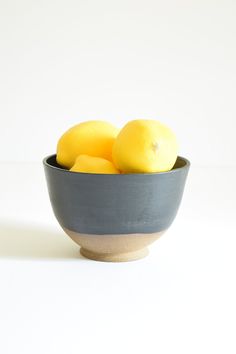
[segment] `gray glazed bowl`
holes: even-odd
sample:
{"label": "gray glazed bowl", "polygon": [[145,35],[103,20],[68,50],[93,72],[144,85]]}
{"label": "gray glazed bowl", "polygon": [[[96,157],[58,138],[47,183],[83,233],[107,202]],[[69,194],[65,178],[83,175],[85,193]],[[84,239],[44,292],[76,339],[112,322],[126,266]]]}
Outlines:
{"label": "gray glazed bowl", "polygon": [[75,242],[81,246],[80,252],[87,258],[104,261],[127,261],[141,258],[148,254],[147,246],[157,239],[168,229],[175,217],[181,201],[190,164],[188,160],[179,156],[174,167],[171,171],[161,173],[139,174],[100,174],[80,173],[68,171],[56,163],[56,155],[50,155],[43,160],[49,195],[54,213],[59,223],[64,230]]}

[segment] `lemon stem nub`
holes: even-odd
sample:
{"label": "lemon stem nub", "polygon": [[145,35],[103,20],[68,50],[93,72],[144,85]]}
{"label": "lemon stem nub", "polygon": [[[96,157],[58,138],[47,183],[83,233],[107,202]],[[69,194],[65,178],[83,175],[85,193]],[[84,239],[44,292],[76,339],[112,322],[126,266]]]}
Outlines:
{"label": "lemon stem nub", "polygon": [[157,142],[156,142],[152,144],[152,148],[155,153],[157,153],[159,148],[159,146]]}

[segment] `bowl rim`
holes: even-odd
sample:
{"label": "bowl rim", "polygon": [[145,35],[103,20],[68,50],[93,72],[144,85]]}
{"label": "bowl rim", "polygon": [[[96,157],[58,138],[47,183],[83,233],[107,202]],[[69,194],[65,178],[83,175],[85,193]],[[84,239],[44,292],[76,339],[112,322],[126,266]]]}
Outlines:
{"label": "bowl rim", "polygon": [[67,170],[66,168],[62,168],[54,166],[48,163],[48,159],[54,157],[56,157],[56,154],[52,154],[47,156],[43,159],[43,165],[52,169],[54,169],[65,173],[81,175],[108,176],[119,176],[118,178],[129,175],[137,176],[160,175],[168,174],[172,174],[184,169],[189,169],[190,165],[190,161],[186,158],[178,155],[176,160],[177,162],[177,159],[183,160],[185,164],[183,166],[163,172],[140,173],[131,173],[111,174],[89,173],[87,172],[78,172]]}

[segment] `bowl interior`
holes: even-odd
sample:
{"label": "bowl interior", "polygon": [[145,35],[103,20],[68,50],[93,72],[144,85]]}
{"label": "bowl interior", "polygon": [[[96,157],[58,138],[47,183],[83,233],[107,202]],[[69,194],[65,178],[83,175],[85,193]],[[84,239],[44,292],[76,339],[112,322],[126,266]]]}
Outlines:
{"label": "bowl interior", "polygon": [[[180,156],[178,156],[174,166],[173,167],[170,171],[156,173],[146,173],[148,174],[157,174],[168,173],[175,170],[185,167],[187,167],[191,164],[190,163],[187,159]],[[62,170],[68,171],[69,170],[65,168],[58,164],[56,160],[56,154],[48,156],[44,159],[44,163],[52,167],[58,168]],[[147,174],[145,173],[141,174],[137,174],[140,175]],[[136,173],[133,173],[133,175],[137,175]],[[73,173],[75,172],[70,172]]]}

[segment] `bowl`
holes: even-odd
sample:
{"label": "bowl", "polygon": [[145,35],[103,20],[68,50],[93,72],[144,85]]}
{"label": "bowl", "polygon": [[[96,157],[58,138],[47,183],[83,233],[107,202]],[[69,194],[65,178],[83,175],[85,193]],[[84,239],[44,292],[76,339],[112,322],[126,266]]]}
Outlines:
{"label": "bowl", "polygon": [[72,172],[57,165],[55,154],[46,157],[43,161],[50,200],[56,218],[67,235],[81,247],[80,251],[82,255],[90,259],[102,261],[128,261],[142,258],[148,254],[147,246],[159,238],[169,227],[173,221],[180,205],[189,168],[190,164],[188,160],[179,156],[172,170],[167,172],[136,174],[96,174]]}

